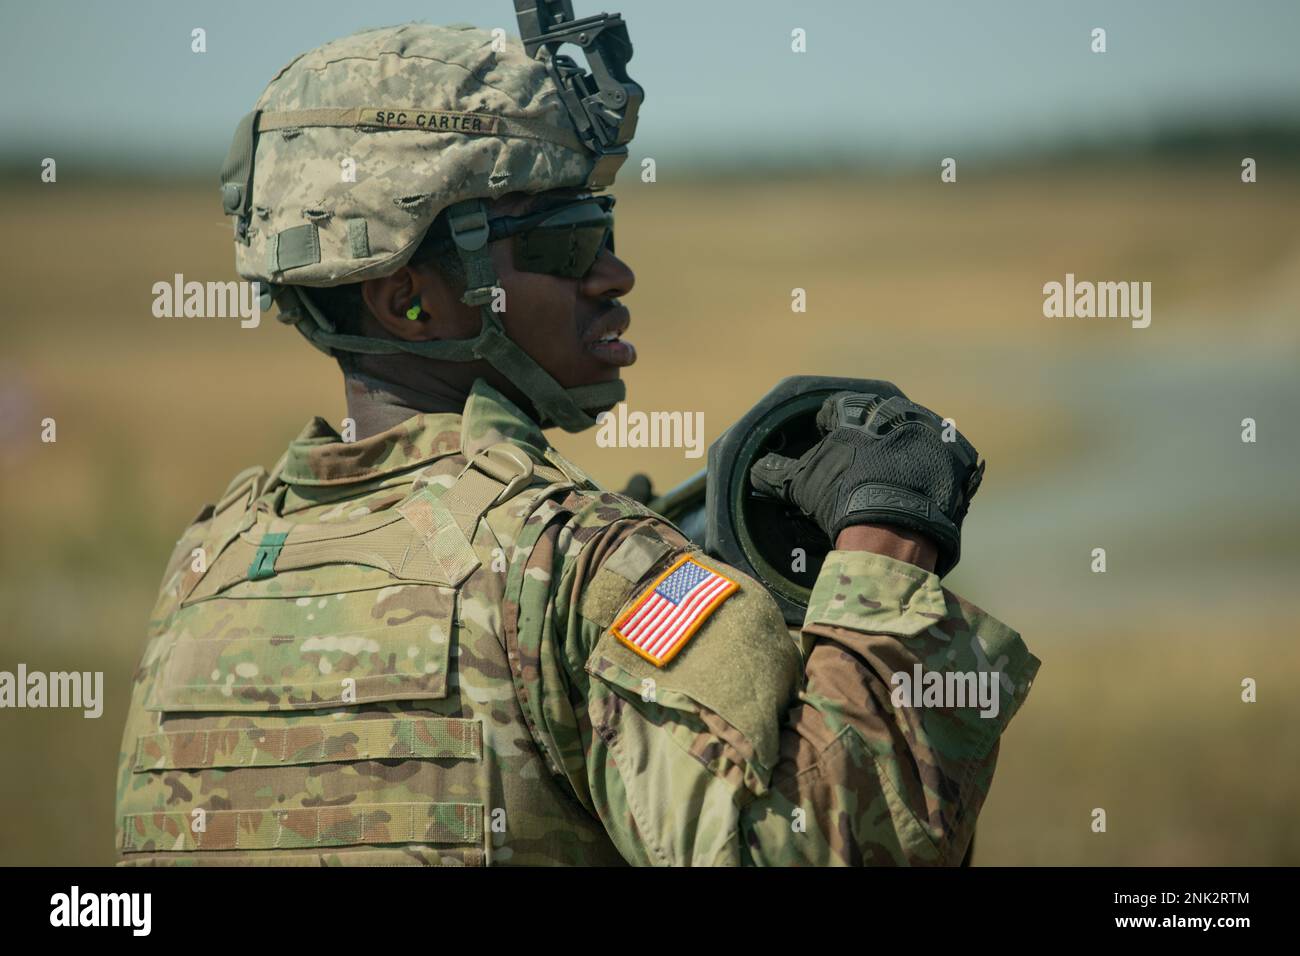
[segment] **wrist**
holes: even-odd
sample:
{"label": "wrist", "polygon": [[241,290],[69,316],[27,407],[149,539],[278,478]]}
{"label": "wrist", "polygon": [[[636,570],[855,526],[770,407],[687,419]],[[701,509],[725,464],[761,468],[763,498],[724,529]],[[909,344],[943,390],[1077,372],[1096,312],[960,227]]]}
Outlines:
{"label": "wrist", "polygon": [[933,572],[937,564],[938,546],[927,536],[903,527],[877,524],[860,524],[846,527],[837,535],[834,544],[835,550],[850,551],[868,551],[906,562]]}

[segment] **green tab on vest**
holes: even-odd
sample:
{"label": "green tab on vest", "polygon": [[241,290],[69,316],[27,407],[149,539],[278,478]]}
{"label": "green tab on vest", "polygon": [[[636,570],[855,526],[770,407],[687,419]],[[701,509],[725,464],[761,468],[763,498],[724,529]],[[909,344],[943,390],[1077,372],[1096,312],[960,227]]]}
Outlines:
{"label": "green tab on vest", "polygon": [[249,568],[247,576],[248,580],[259,580],[271,577],[275,574],[274,566],[287,536],[287,532],[265,534],[261,541]]}

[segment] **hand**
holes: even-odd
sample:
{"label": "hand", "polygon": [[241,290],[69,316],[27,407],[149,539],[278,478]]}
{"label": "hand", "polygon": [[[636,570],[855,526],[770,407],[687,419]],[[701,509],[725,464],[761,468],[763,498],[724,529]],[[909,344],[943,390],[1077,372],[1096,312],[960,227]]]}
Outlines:
{"label": "hand", "polygon": [[885,398],[873,394],[842,392],[828,398],[817,415],[817,426],[826,436],[798,460],[768,453],[751,468],[750,482],[759,491],[793,504],[816,521],[834,544],[844,528],[865,524],[894,525],[931,537],[940,551],[935,571],[944,576],[960,559],[960,527],[982,479],[984,464],[968,441],[929,410],[900,396]]}

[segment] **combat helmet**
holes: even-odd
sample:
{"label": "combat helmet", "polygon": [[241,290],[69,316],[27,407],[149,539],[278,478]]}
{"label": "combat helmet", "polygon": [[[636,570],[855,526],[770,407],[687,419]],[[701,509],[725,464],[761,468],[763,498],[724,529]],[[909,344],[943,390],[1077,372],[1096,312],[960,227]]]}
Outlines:
{"label": "combat helmet", "polygon": [[[261,283],[263,308],[276,301],[279,320],[290,323],[323,352],[411,353],[455,361],[485,360],[528,393],[545,424],[576,432],[595,424],[590,411],[615,405],[626,393],[621,380],[566,390],[508,337],[490,304],[497,278],[489,253],[488,202],[509,192],[536,193],[563,187],[605,188],[626,158],[643,92],[624,71],[632,52],[626,26],[617,13],[574,20],[570,0],[516,0],[522,42],[467,25],[437,26],[416,23],[361,31],[302,54],[279,71],[238,126],[220,178],[223,208],[234,220],[237,271],[243,279]],[[301,288],[328,287],[389,275],[408,262],[436,217],[445,210],[451,239],[464,266],[467,289],[461,301],[480,306],[481,330],[474,339],[412,342],[343,334]],[[557,50],[566,43],[583,48],[591,73]]]}

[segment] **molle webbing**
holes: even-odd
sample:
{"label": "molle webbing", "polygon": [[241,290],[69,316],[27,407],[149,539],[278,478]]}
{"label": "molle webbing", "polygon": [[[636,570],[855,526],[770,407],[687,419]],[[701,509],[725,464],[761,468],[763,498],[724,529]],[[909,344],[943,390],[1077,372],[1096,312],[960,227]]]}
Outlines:
{"label": "molle webbing", "polygon": [[[443,717],[427,718],[403,717],[394,719],[361,719],[271,727],[265,726],[167,731],[144,735],[138,739],[132,767],[133,771],[303,765],[364,760],[428,759],[452,758],[478,760],[482,758],[482,729],[478,721]],[[339,746],[339,740],[348,740],[348,746]]]}
{"label": "molle webbing", "polygon": [[379,844],[427,843],[474,844],[481,841],[483,833],[483,808],[481,804],[457,803],[384,803],[328,807],[251,810],[206,810],[204,831],[193,832],[190,812],[157,812],[125,815],[123,822],[123,851],[131,851],[156,846],[171,850],[260,850]]}

